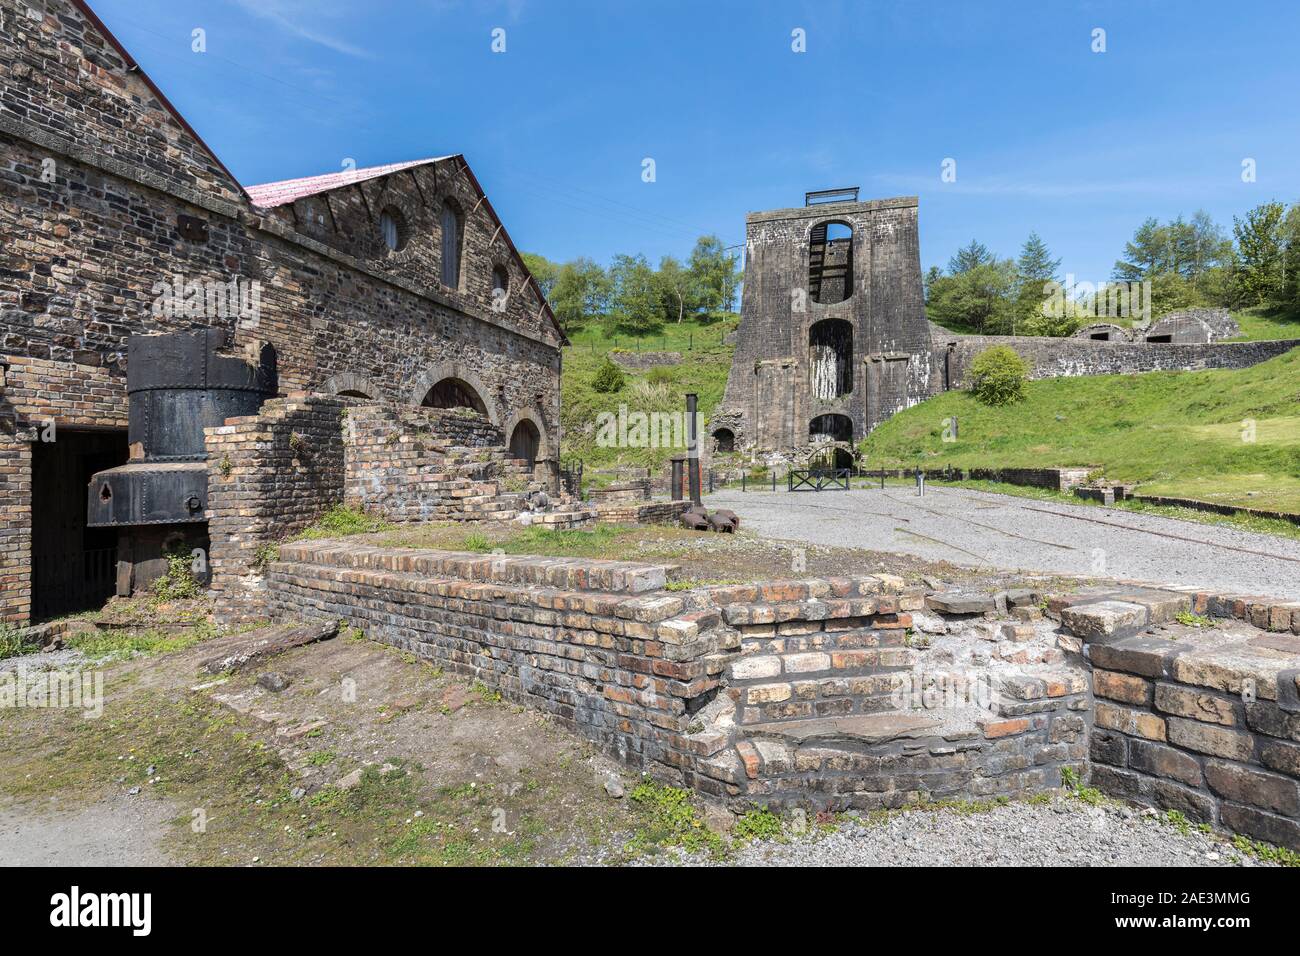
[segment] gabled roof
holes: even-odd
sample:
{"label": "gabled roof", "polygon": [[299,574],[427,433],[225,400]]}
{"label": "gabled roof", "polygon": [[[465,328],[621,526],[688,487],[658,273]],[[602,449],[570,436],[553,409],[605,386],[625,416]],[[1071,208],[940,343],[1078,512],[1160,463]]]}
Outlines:
{"label": "gabled roof", "polygon": [[109,43],[122,58],[129,71],[138,75],[162,105],[182,127],[208,154],[236,188],[242,190],[256,207],[272,208],[306,196],[354,184],[410,168],[448,160],[458,160],[486,209],[501,228],[501,235],[521,266],[562,344],[568,344],[568,339],[540,287],[521,256],[474,174],[461,154],[448,155],[259,185],[250,187],[242,185],[167,98],[91,8],[86,0],[70,0],[74,6]]}
{"label": "gabled roof", "polygon": [[452,158],[450,155],[325,174],[243,187],[253,203],[261,208],[272,208],[311,195],[379,177],[403,170]]}

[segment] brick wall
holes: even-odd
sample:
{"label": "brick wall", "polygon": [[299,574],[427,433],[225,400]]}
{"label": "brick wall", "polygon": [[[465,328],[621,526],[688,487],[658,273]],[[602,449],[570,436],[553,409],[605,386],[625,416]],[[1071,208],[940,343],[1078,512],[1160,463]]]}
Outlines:
{"label": "brick wall", "polygon": [[1076,603],[1061,610],[1063,622],[1083,637],[1096,688],[1095,725],[1091,746],[1091,782],[1101,790],[1117,797],[1181,812],[1191,821],[1208,823],[1294,849],[1300,847],[1300,639],[1300,604],[1239,595],[1217,595],[1188,589],[1177,608],[1225,619],[1237,618],[1274,633],[1226,629],[1178,634],[1176,641],[1157,632],[1137,633],[1160,614],[1130,602]]}
{"label": "brick wall", "polygon": [[888,688],[921,651],[903,646],[910,610],[921,607],[921,593],[883,575],[667,592],[665,568],[625,562],[483,555],[367,547],[336,541],[287,544],[268,572],[270,603],[276,615],[342,618],[365,632],[545,711],[625,763],[742,808],[759,799],[770,805],[873,808],[964,795],[1017,794],[1060,784],[1062,766],[1081,767],[1087,752],[1087,677],[1056,661],[1002,675],[992,708],[958,722],[912,708],[890,711]]}
{"label": "brick wall", "polygon": [[459,410],[442,410],[386,405],[368,405],[349,409],[345,440],[345,500],[348,505],[395,522],[446,520],[483,520],[512,518],[522,509],[522,493],[540,488],[526,464],[509,456],[501,430],[482,417]]}
{"label": "brick wall", "polygon": [[221,427],[205,429],[208,469],[210,557],[213,594],[219,616],[226,620],[246,620],[264,616],[262,565],[268,554],[265,549],[309,525],[329,508],[343,502],[343,413],[346,401],[313,397],[269,400],[257,416],[230,419]]}
{"label": "brick wall", "polygon": [[30,441],[24,436],[0,432],[0,621],[16,625],[27,625],[31,609],[31,482],[32,454]]}
{"label": "brick wall", "polygon": [[690,500],[648,502],[640,501],[623,501],[601,502],[595,505],[597,520],[601,523],[616,524],[676,524],[690,505]]}

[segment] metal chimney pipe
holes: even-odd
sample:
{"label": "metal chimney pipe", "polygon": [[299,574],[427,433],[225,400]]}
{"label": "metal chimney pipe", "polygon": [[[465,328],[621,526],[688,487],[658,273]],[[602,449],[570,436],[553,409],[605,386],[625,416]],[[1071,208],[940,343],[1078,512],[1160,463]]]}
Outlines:
{"label": "metal chimney pipe", "polygon": [[687,461],[690,499],[693,505],[701,505],[701,484],[699,446],[697,430],[697,393],[686,393],[688,448],[688,457]]}

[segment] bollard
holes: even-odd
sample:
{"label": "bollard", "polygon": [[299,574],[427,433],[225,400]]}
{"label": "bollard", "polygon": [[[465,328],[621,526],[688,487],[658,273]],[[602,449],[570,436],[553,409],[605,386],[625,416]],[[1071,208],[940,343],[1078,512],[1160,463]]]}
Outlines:
{"label": "bollard", "polygon": [[917,494],[918,497],[923,497],[925,492],[925,476],[924,472],[918,469],[916,474]]}

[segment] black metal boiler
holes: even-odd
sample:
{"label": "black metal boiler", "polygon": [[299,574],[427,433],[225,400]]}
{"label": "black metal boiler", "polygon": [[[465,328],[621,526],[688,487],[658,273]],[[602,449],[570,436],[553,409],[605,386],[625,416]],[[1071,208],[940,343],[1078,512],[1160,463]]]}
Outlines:
{"label": "black metal boiler", "polygon": [[205,330],[129,337],[127,377],[130,457],[128,464],[94,474],[88,486],[88,526],[119,528],[116,593],[126,595],[143,588],[167,571],[167,553],[200,548],[207,554],[207,470],[203,428],[220,426],[226,418],[256,414],[265,400],[276,393],[276,362],[273,348],[262,345],[254,361],[219,353],[228,340],[224,330]]}

